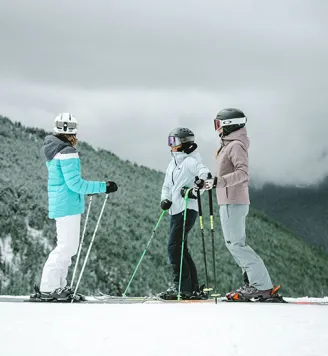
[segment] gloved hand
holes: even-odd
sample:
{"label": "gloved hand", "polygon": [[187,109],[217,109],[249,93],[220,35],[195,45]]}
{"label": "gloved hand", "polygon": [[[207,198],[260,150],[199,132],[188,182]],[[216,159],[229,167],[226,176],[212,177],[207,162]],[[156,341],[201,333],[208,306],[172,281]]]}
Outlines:
{"label": "gloved hand", "polygon": [[[190,189],[187,196],[189,197],[187,198],[193,199],[197,199],[197,192],[195,188],[191,189]],[[184,199],[186,194],[186,193],[189,188],[187,187],[183,187],[181,190],[181,195]]]}
{"label": "gloved hand", "polygon": [[197,189],[203,189],[205,182],[204,180],[197,177],[196,178],[196,179],[194,183],[194,188]]}
{"label": "gloved hand", "polygon": [[112,193],[117,191],[118,189],[118,188],[116,183],[112,181],[107,181],[106,184],[106,194]]}
{"label": "gloved hand", "polygon": [[205,182],[205,190],[210,190],[214,188],[216,188],[217,184],[217,177],[213,177],[215,178],[206,179]]}
{"label": "gloved hand", "polygon": [[166,199],[160,202],[162,203],[160,205],[162,210],[167,210],[171,207],[172,203],[170,200]]}

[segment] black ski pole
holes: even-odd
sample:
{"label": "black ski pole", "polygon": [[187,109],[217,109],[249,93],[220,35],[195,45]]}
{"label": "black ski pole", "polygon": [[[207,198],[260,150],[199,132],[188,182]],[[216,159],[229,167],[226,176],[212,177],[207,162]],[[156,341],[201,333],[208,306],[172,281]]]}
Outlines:
{"label": "black ski pole", "polygon": [[[203,217],[202,208],[200,191],[201,190],[197,189],[197,198],[199,214],[199,218],[201,234],[202,244],[203,254],[205,270],[206,286],[207,289],[209,286],[208,276],[207,263],[206,257],[205,238],[204,234]],[[199,178],[197,175],[195,183],[197,184],[198,180],[199,182]]]}
{"label": "black ski pole", "polygon": [[[214,234],[214,230],[213,211],[213,204],[212,193],[212,189],[210,189],[209,191],[208,189],[209,200],[210,220],[211,237],[212,243],[212,253],[213,267],[214,287],[214,291],[217,292],[217,282],[216,275],[215,256],[215,251]],[[212,176],[210,172],[208,175],[208,179],[212,179]]]}

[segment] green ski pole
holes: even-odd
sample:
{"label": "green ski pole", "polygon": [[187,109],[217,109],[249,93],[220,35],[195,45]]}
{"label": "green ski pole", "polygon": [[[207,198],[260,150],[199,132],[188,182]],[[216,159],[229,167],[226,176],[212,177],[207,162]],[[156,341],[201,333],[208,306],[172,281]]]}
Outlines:
{"label": "green ski pole", "polygon": [[121,296],[126,297],[126,294],[129,287],[142,261],[151,242],[160,223],[166,211],[167,210],[163,210],[160,216],[148,242],[134,271],[124,292]]}
{"label": "green ski pole", "polygon": [[180,301],[181,295],[180,296],[181,290],[182,271],[183,263],[184,248],[185,240],[186,221],[187,213],[188,199],[188,194],[190,190],[190,188],[186,190],[185,195],[185,205],[184,209],[183,226],[182,244],[181,247],[181,254],[180,267],[179,280],[178,293],[177,300]]}

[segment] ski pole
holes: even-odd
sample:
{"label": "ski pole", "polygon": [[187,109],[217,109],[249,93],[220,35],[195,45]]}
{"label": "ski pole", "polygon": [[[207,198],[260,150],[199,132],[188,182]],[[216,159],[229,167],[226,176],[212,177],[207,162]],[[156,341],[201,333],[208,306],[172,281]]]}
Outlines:
{"label": "ski pole", "polygon": [[[203,219],[202,208],[200,191],[201,190],[197,189],[197,198],[199,214],[199,218],[201,234],[202,244],[203,254],[205,270],[206,286],[208,289],[209,285],[208,276],[207,263],[206,256],[205,239],[204,232]],[[196,177],[196,184],[199,179],[199,177]]]}
{"label": "ski pole", "polygon": [[[214,291],[217,292],[217,283],[216,276],[215,257],[215,253],[214,234],[214,230],[213,211],[213,203],[212,194],[212,190],[211,188],[208,192],[209,196],[209,200],[210,220],[211,237],[212,243],[212,253],[213,267],[214,287]],[[212,177],[211,173],[208,174],[208,179],[211,179]]]}
{"label": "ski pole", "polygon": [[74,292],[71,303],[73,303],[74,299],[76,294],[82,277],[87,261],[93,244],[99,225],[100,221],[102,217],[105,206],[108,199],[108,195],[107,193],[100,213],[91,241],[89,245],[85,259],[80,273],[76,287],[74,291]]}
{"label": "ski pole", "polygon": [[75,265],[71,282],[70,288],[73,288],[74,281],[77,268],[79,261],[82,248],[84,242],[84,238],[86,230],[88,219],[93,197],[93,195],[90,195],[86,218],[82,235],[78,251],[78,253]]}
{"label": "ski pole", "polygon": [[178,293],[177,300],[180,301],[181,295],[181,286],[182,274],[184,251],[185,238],[186,222],[187,213],[188,199],[188,194],[190,190],[190,188],[186,190],[184,198],[185,202],[184,210],[183,223],[183,230],[182,239],[181,252],[180,267],[179,280]]}
{"label": "ski pole", "polygon": [[132,275],[124,292],[121,296],[126,297],[126,295],[127,291],[131,284],[138,269],[143,259],[150,244],[160,223],[166,211],[167,210],[163,210],[160,216],[154,229],[153,230],[149,240],[146,246]]}

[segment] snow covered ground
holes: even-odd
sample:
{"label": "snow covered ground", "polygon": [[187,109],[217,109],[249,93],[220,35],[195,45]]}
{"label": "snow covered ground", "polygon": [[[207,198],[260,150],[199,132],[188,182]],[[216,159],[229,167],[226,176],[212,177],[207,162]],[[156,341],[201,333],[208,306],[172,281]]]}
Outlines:
{"label": "snow covered ground", "polygon": [[13,303],[0,303],[0,356],[106,356],[110,355],[149,356],[249,356],[328,356],[328,306],[308,305],[224,303],[214,304],[64,304],[38,303]]}

